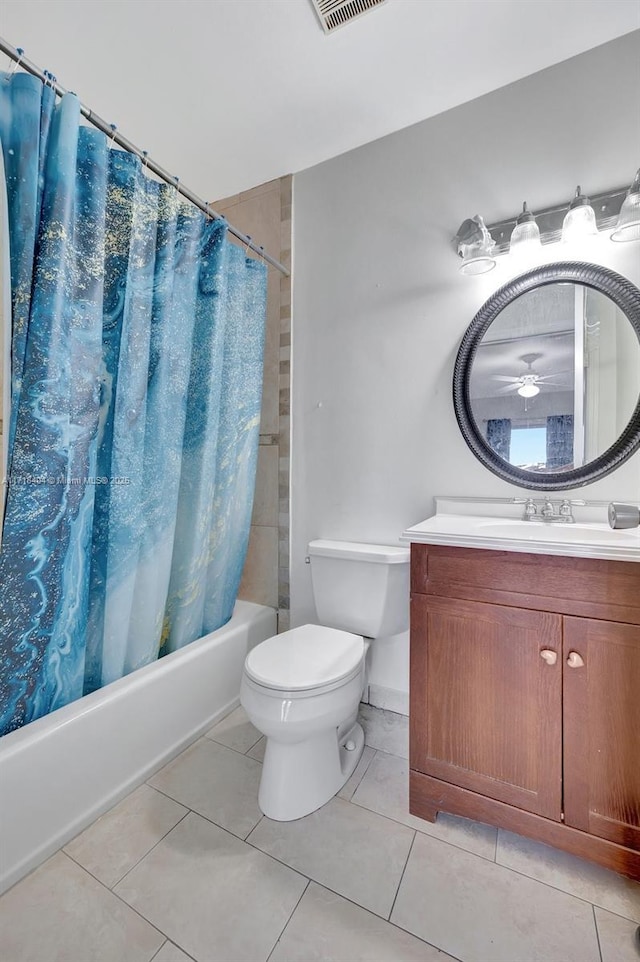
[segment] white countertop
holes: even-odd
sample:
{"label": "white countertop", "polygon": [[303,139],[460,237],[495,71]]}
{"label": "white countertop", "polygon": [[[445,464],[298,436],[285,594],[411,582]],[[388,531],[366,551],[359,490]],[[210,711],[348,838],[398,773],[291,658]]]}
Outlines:
{"label": "white countertop", "polygon": [[[518,552],[640,562],[640,528],[612,530],[607,523],[607,502],[593,502],[574,507],[575,524],[522,521],[523,505],[499,499],[436,498],[436,515],[403,531],[400,540],[404,542],[455,546]],[[559,502],[562,497],[551,497],[552,501]],[[536,496],[537,501],[545,499]]]}

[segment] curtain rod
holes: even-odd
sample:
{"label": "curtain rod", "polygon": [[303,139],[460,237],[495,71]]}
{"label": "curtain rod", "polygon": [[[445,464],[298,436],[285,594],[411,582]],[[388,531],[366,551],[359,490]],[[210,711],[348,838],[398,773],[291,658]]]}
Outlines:
{"label": "curtain rod", "polygon": [[[222,215],[217,212],[204,200],[187,188],[183,187],[178,178],[172,175],[149,157],[146,153],[120,134],[114,125],[107,122],[81,102],[80,107],[81,114],[92,124],[107,135],[112,140],[127,151],[139,157],[147,168],[175,189],[195,206],[214,219],[221,219]],[[19,66],[51,87],[59,98],[69,92],[58,83],[55,77],[47,72],[43,71],[25,57],[21,48],[15,48],[0,36],[0,51],[4,53]],[[288,277],[291,273],[286,267],[255,244],[249,236],[242,233],[229,223],[226,230],[283,274]]]}

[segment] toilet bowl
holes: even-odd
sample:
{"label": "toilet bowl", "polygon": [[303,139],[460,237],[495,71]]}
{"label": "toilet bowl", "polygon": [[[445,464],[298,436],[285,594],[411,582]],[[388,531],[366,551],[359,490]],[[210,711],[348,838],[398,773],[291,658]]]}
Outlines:
{"label": "toilet bowl", "polygon": [[265,640],[247,653],[241,685],[240,701],[253,725],[267,737],[258,801],[263,813],[274,820],[285,821],[300,818],[321,807],[345,784],[357,765],[364,747],[364,733],[356,718],[365,682],[365,660],[370,641],[382,627],[391,635],[406,629],[408,622],[408,549],[384,546],[338,542],[318,541],[309,543],[314,595],[319,616],[324,615],[323,625],[306,624]]}
{"label": "toilet bowl", "polygon": [[305,625],[264,641],[248,654],[242,681],[241,702],[254,726],[267,737],[258,801],[262,813],[276,820],[294,820],[320,807],[340,789],[356,767],[364,746],[364,734],[356,719],[364,684],[366,646],[362,638],[339,630],[312,625]]}

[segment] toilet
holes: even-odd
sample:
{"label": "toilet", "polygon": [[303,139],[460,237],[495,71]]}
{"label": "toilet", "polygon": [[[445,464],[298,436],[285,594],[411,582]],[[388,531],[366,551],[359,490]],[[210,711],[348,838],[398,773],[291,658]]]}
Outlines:
{"label": "toilet", "polygon": [[364,749],[364,733],[356,717],[365,682],[366,656],[370,643],[402,632],[408,628],[409,594],[409,548],[324,540],[311,541],[308,549],[316,611],[320,624],[306,624],[263,641],[248,653],[243,670],[240,700],[251,722],[267,739],[258,799],[261,811],[272,820],[292,821],[316,810],[336,794],[352,774]]}

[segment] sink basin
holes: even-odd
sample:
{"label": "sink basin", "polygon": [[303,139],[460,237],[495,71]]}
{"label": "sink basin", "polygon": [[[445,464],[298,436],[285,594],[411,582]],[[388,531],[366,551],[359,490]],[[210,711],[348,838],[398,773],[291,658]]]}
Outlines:
{"label": "sink basin", "polygon": [[597,558],[640,562],[640,528],[613,531],[606,522],[598,519],[606,515],[606,505],[587,506],[574,524],[522,521],[521,507],[512,503],[448,498],[436,498],[437,511],[435,515],[403,532],[401,540],[406,542],[469,547],[482,549]]}
{"label": "sink basin", "polygon": [[590,544],[597,543],[616,544],[624,542],[630,545],[640,545],[637,529],[613,531],[608,525],[588,524],[573,524],[508,521],[501,519],[488,519],[469,526],[471,531],[475,526],[481,532],[490,537],[559,543],[580,544]]}

